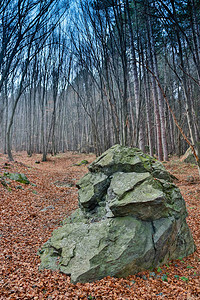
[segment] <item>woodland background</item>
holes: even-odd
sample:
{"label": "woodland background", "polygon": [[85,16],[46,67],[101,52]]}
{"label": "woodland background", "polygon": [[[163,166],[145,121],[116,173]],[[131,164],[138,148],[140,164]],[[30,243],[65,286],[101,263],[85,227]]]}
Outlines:
{"label": "woodland background", "polygon": [[81,152],[93,152],[98,155],[115,143],[119,143],[123,145],[134,146],[155,155],[161,160],[168,160],[169,155],[175,154],[180,155],[184,153],[188,146],[174,122],[174,117],[169,110],[168,104],[191,144],[195,146],[198,157],[200,153],[200,43],[200,2],[196,0],[179,1],[175,0],[108,0],[104,1],[54,0],[2,0],[0,10],[0,151],[7,154],[12,161],[12,149],[17,151],[26,150],[29,156],[33,153],[42,153],[44,162],[48,153],[54,154],[68,150],[77,150]]}

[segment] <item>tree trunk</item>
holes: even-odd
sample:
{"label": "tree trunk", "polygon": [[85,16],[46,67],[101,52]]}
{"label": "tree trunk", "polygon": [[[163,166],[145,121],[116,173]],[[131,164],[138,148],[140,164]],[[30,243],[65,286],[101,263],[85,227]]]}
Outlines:
{"label": "tree trunk", "polygon": [[[164,111],[164,100],[161,92],[160,89],[156,83],[157,94],[158,100],[158,105],[160,124],[161,137],[162,143],[162,147],[163,157],[165,161],[168,161],[167,138],[166,140],[166,136],[165,120]],[[150,56],[152,57],[151,62],[152,66],[152,70],[156,77],[159,79],[158,69],[157,58],[156,54],[154,37],[152,28],[152,24],[150,14],[148,14],[148,25],[149,37],[149,41],[151,52]]]}
{"label": "tree trunk", "polygon": [[135,106],[136,110],[136,115],[138,127],[139,137],[138,136],[139,144],[139,148],[143,151],[145,151],[144,136],[144,126],[142,125],[141,118],[141,101],[139,84],[138,69],[137,71],[136,56],[134,42],[134,37],[133,33],[132,24],[130,13],[129,1],[127,0],[126,1],[126,6],[128,19],[129,33],[131,41],[131,45],[132,63],[133,80],[134,86]]}

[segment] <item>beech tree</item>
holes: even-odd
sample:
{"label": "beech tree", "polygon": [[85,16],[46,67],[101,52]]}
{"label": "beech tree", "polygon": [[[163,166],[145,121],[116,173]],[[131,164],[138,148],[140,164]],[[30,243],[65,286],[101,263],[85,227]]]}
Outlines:
{"label": "beech tree", "polygon": [[[72,0],[70,9],[67,5],[61,10],[64,5],[64,1],[14,1],[4,0],[0,9],[0,109],[2,128],[0,139],[4,152],[8,151],[11,159],[11,139],[15,150],[26,149],[29,155],[35,152],[42,152],[45,161],[48,153],[55,155],[60,151],[93,151],[98,155],[115,143],[137,147],[154,155],[160,160],[168,160],[168,154],[183,154],[189,144],[193,151],[198,162],[200,150],[200,90],[200,41],[199,37],[200,9],[199,1],[195,0],[178,1],[174,0],[136,0],[106,0],[88,1]],[[62,14],[67,8],[69,12],[68,18],[62,18]],[[16,128],[20,128],[16,135]]]}
{"label": "beech tree", "polygon": [[[55,28],[61,16],[54,18],[53,23],[51,19],[51,24],[47,25],[54,14],[60,12],[56,5],[59,4],[57,0],[42,1],[42,0],[31,2],[27,0],[19,0],[13,1],[5,0],[2,5],[1,12],[1,28],[0,63],[0,70],[1,74],[0,83],[0,93],[4,85],[9,80],[9,76],[17,69],[16,76],[21,78],[18,81],[17,77],[15,82],[19,81],[18,91],[17,90],[16,98],[13,105],[7,132],[7,148],[9,159],[13,160],[11,149],[11,130],[17,105],[24,89],[23,84],[31,61],[44,45],[46,38]],[[0,104],[1,109],[0,113],[2,114],[2,104]]]}

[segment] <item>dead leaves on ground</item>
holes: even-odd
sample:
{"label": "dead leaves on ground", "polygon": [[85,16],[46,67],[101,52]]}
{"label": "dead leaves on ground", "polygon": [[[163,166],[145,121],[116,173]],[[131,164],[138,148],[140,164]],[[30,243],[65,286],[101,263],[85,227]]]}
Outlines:
{"label": "dead leaves on ground", "polygon": [[[166,165],[167,169],[179,179],[177,183],[185,199],[189,215],[187,221],[191,229],[198,250],[187,258],[181,258],[157,269],[120,279],[108,277],[96,282],[83,284],[79,283],[75,285],[71,284],[69,276],[49,270],[37,271],[40,262],[37,251],[51,235],[52,231],[60,225],[63,219],[78,207],[76,182],[88,171],[86,165],[76,166],[77,162],[85,160],[92,162],[95,157],[91,155],[68,153],[49,158],[46,163],[35,164],[35,161],[41,161],[41,155],[35,155],[29,158],[25,152],[14,155],[17,162],[9,163],[4,155],[0,155],[0,176],[5,172],[14,172],[25,173],[32,185],[19,184],[9,179],[8,188],[0,183],[0,299],[74,299],[107,300],[112,299],[117,300],[124,299],[161,299],[165,298],[172,299],[200,299],[200,286],[199,282],[200,268],[200,182],[196,167],[188,164],[171,161]],[[187,176],[193,176],[193,182],[187,180]]]}

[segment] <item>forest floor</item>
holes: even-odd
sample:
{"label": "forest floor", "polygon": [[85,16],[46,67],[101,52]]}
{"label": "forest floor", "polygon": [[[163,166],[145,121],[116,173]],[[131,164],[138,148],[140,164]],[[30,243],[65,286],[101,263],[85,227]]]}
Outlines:
{"label": "forest floor", "polygon": [[174,158],[164,165],[178,179],[177,183],[186,202],[188,213],[187,221],[193,235],[197,248],[195,253],[186,258],[181,258],[153,271],[144,272],[122,279],[107,277],[97,282],[82,284],[78,283],[75,285],[70,283],[70,276],[54,271],[46,270],[38,271],[40,261],[37,251],[50,237],[53,230],[58,227],[63,219],[78,207],[77,189],[74,184],[87,172],[87,166],[74,166],[84,159],[91,162],[95,159],[94,155],[79,154],[70,152],[53,157],[49,157],[47,162],[35,163],[41,161],[41,155],[34,155],[29,158],[25,152],[14,153],[15,162],[10,163],[5,155],[0,154],[0,176],[7,172],[18,172],[26,175],[32,184],[21,184],[11,180],[7,187],[0,183],[0,299],[92,299],[114,299],[118,300],[123,299],[200,299],[200,182],[196,166],[184,163]]}

